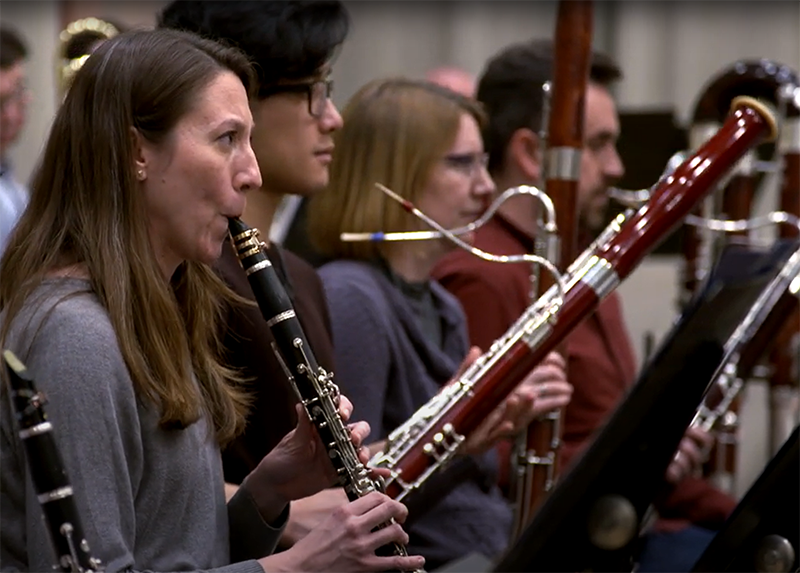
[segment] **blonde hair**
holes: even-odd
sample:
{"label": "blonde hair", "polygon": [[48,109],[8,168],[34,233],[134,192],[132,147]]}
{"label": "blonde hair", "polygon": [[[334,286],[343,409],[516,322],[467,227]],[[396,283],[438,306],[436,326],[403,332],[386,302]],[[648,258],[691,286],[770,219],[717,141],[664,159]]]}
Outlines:
{"label": "blonde hair", "polygon": [[463,113],[469,113],[483,126],[484,113],[478,102],[430,82],[398,78],[373,81],[360,89],[347,104],[342,113],[344,126],[335,136],[335,150],[328,189],[311,199],[308,218],[308,231],[313,245],[327,257],[368,260],[380,255],[381,249],[374,243],[346,243],[339,240],[341,232],[392,232],[421,228],[421,223],[394,201],[388,198],[374,186],[377,181],[413,203],[417,201],[436,163],[454,143]]}
{"label": "blonde hair", "polygon": [[13,320],[48,273],[77,264],[86,268],[94,293],[107,311],[137,395],[161,408],[160,425],[165,428],[185,427],[197,421],[205,412],[220,444],[228,442],[243,428],[248,399],[234,382],[238,379],[221,361],[221,324],[224,304],[237,299],[208,266],[195,262],[183,262],[168,283],[159,267],[148,232],[146,207],[134,173],[132,127],[150,141],[161,142],[195,103],[198,94],[223,72],[233,71],[248,89],[253,89],[252,68],[240,52],[180,31],[132,31],[104,42],[80,69],[55,119],[43,155],[32,182],[30,202],[11,237],[0,267],[0,309],[6,313],[0,334],[0,341],[5,342]]}

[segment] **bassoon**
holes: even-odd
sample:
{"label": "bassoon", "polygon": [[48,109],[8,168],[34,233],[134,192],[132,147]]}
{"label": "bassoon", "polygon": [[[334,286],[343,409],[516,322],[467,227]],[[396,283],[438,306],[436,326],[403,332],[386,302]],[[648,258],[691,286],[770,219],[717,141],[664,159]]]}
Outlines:
{"label": "bassoon", "polygon": [[[694,106],[689,135],[690,149],[696,149],[715,133],[735,97],[744,95],[770,102],[780,110],[779,95],[786,85],[797,85],[796,73],[786,66],[770,60],[762,59],[752,61],[744,60],[736,62],[713,76],[703,88]],[[710,231],[704,231],[687,225],[684,229],[683,248],[684,267],[682,281],[681,304],[685,304],[707,273],[713,258],[713,236]],[[742,192],[729,193],[726,208],[738,209],[745,219],[749,216],[749,207],[744,214],[744,206],[751,204],[754,191],[750,182],[740,186]],[[733,178],[753,179],[756,174],[756,159],[754,153],[747,153],[732,171]],[[707,197],[702,206],[695,211],[696,215],[711,218],[721,209],[720,197],[712,194]],[[785,110],[791,115],[796,115],[790,104]]]}
{"label": "bassoon", "polygon": [[[730,493],[734,492],[738,445],[739,419],[741,404],[741,394],[735,392],[733,399],[728,404],[727,410],[716,425],[716,439],[707,465],[711,480],[722,490]],[[729,182],[722,191],[721,206],[722,218],[733,220],[749,219],[756,191],[758,178],[755,167],[756,156],[755,149],[750,149],[734,168]],[[728,241],[738,244],[751,245],[747,230],[730,233]],[[748,375],[754,371],[755,363],[748,368]]]}
{"label": "bassoon", "polygon": [[[577,198],[582,152],[586,88],[590,70],[593,15],[593,4],[591,0],[562,0],[558,6],[554,44],[553,79],[550,94],[551,101],[547,123],[547,146],[543,151],[544,157],[545,191],[554,202],[559,238],[558,260],[553,262],[561,272],[578,254],[578,205]],[[559,453],[562,431],[562,411],[555,410],[532,422],[524,435],[519,437],[515,448],[512,480],[515,511],[512,538],[520,534],[555,483],[559,469]],[[554,285],[552,274],[539,273],[535,293],[542,294]],[[558,348],[566,360],[566,344]]]}
{"label": "bassoon", "polygon": [[715,536],[691,570],[698,572],[724,572],[755,571],[764,573],[797,571],[800,566],[800,522],[797,516],[800,499],[800,427],[795,427],[783,445],[742,499],[732,514]]}
{"label": "bassoon", "polygon": [[711,382],[729,354],[737,352],[736,331],[748,330],[742,325],[765,291],[776,292],[781,288],[767,288],[783,282],[775,280],[778,275],[791,276],[792,270],[786,268],[787,259],[797,252],[781,243],[771,249],[754,255],[748,251],[726,247],[699,291],[663,339],[624,398],[594,435],[591,442],[560,480],[521,537],[506,552],[492,570],[499,572],[531,571],[633,571],[640,546],[640,534],[650,506],[663,489],[666,469]]}
{"label": "bassoon", "polygon": [[736,98],[730,115],[718,132],[669,175],[654,186],[651,200],[628,218],[616,218],[592,245],[568,267],[566,295],[562,298],[557,287],[552,287],[523,313],[511,328],[502,336],[456,380],[446,386],[406,422],[390,434],[385,450],[373,458],[372,464],[389,468],[392,474],[386,481],[386,493],[399,501],[422,485],[426,479],[452,458],[467,435],[476,429],[526,375],[552,351],[579,322],[592,311],[681,220],[746,151],[762,140],[775,137],[777,130],[774,116],[765,106],[751,98]]}
{"label": "bassoon", "polygon": [[[776,452],[797,424],[800,402],[800,312],[796,312],[787,315],[785,325],[778,335],[776,343],[770,356],[771,374],[769,378],[770,390],[770,444],[772,452]],[[778,156],[782,158],[783,164],[779,204],[779,210],[800,217],[800,81],[794,72],[778,89],[779,102],[777,107],[785,106],[785,118],[778,143]],[[797,237],[800,233],[797,228],[782,226],[779,231],[779,237],[785,238]],[[784,68],[786,77],[790,75]]]}
{"label": "bassoon", "polygon": [[[739,61],[718,73],[704,87],[694,109],[690,139],[693,146],[698,145],[713,132],[733,98],[740,95],[757,97],[772,102],[778,108],[781,133],[777,149],[790,148],[792,125],[796,131],[798,110],[796,105],[782,95],[786,88],[797,85],[797,76],[793,70],[774,61],[762,59],[751,61]],[[726,186],[717,194],[712,193],[703,203],[702,218],[711,218],[721,211],[725,219],[744,220],[749,218],[759,178],[758,159],[755,150],[750,150],[736,165]],[[742,396],[738,393],[716,426],[716,442],[705,469],[708,476],[720,489],[730,492],[734,490],[737,461],[740,400]],[[686,226],[684,233],[684,250],[685,270],[682,302],[686,302],[702,279],[723,242],[711,229]],[[784,400],[775,406],[779,408],[792,401],[784,399],[793,393],[791,382],[791,357],[787,357],[791,336],[791,324],[782,331],[783,342],[775,346],[773,357],[780,365],[772,379],[776,380],[774,393]],[[785,191],[793,187],[794,195],[786,205],[782,204],[780,209],[794,214],[791,203],[800,193],[796,171],[800,168],[800,163],[795,163],[795,172],[784,171],[783,187]],[[769,377],[770,368],[758,365],[749,371],[761,378]],[[745,244],[749,241],[747,231],[729,233],[733,240]],[[793,227],[782,226],[779,232],[781,237],[791,237],[795,231]],[[777,444],[782,443],[792,426],[788,427]],[[792,158],[786,158],[786,168],[792,162]],[[800,326],[800,320],[786,320]],[[771,420],[782,418],[776,415]]]}
{"label": "bassoon", "polygon": [[706,394],[691,424],[708,432],[714,429],[724,418],[753,370],[761,359],[776,343],[778,334],[786,323],[786,317],[800,314],[800,242],[792,241],[784,248],[793,248],[794,252],[788,259],[777,276],[764,289],[744,319],[733,333],[727,344],[726,356]]}

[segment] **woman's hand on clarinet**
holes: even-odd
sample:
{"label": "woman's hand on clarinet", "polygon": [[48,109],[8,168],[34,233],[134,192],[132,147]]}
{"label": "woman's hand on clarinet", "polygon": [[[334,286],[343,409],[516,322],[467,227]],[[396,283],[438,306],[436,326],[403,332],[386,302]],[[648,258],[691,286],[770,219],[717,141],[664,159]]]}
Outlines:
{"label": "woman's hand on clarinet", "polygon": [[326,488],[312,496],[293,501],[288,521],[281,537],[280,546],[286,548],[294,545],[327,519],[335,510],[350,503],[343,487]]}
{"label": "woman's hand on clarinet", "polygon": [[[424,560],[421,556],[402,557],[395,555],[379,556],[375,553],[377,549],[391,543],[408,544],[408,536],[401,526],[408,513],[404,505],[379,492],[373,492],[352,502],[340,504],[306,535],[288,550],[259,560],[266,571],[296,571],[313,572],[344,571],[411,571],[423,568]],[[376,530],[379,525],[388,523],[391,519],[395,522]]]}
{"label": "woman's hand on clarinet", "polygon": [[[534,419],[548,412],[566,406],[570,401],[573,389],[566,379],[564,359],[558,353],[552,352],[525,377],[512,392],[467,439],[463,448],[465,453],[481,453],[493,447],[501,439],[512,437],[525,428]],[[476,348],[472,348],[464,363],[472,363],[480,354]]]}
{"label": "woman's hand on clarinet", "polygon": [[[266,521],[271,522],[279,516],[286,504],[291,501],[310,496],[336,483],[337,477],[329,456],[316,431],[302,406],[297,404],[298,426],[286,435],[274,449],[264,457],[255,470],[248,475],[243,485],[249,490]],[[366,422],[357,422],[348,425],[351,439],[363,464],[369,460],[369,450],[361,445],[371,430]],[[340,395],[339,412],[343,422],[347,423],[353,410],[353,404],[345,397]]]}

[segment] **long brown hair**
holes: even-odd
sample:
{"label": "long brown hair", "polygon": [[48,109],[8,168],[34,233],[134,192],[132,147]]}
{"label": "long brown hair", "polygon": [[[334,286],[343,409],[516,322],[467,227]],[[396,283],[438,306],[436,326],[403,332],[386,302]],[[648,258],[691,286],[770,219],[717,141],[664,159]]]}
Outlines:
{"label": "long brown hair", "polygon": [[0,309],[6,313],[0,336],[5,343],[12,321],[31,294],[49,273],[78,264],[87,269],[92,289],[108,313],[137,394],[161,408],[161,427],[185,427],[197,421],[204,412],[210,417],[220,444],[228,441],[242,428],[247,399],[232,381],[237,378],[221,363],[219,336],[222,304],[233,295],[208,266],[190,261],[182,263],[169,283],[164,279],[148,236],[146,208],[135,178],[133,129],[155,144],[163,140],[195,103],[199,94],[222,72],[233,71],[251,95],[254,82],[250,64],[240,52],[180,31],[130,31],[102,44],[80,69],[56,117],[41,160],[32,180],[29,206],[16,227],[0,265]]}
{"label": "long brown hair", "polygon": [[482,126],[485,118],[481,105],[472,99],[430,82],[401,78],[375,80],[364,86],[352,97],[343,110],[343,127],[334,137],[336,146],[328,188],[311,200],[308,217],[309,236],[315,247],[328,257],[367,260],[379,255],[382,248],[373,243],[343,243],[339,238],[342,232],[389,232],[423,228],[419,221],[375,188],[375,182],[382,183],[413,203],[417,201],[437,161],[452,145],[457,135],[462,114],[469,114]]}

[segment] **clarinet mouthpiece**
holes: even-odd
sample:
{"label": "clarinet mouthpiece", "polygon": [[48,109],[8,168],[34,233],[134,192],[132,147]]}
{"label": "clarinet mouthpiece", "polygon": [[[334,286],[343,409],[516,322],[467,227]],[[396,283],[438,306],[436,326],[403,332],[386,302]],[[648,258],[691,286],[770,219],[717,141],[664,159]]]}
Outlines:
{"label": "clarinet mouthpiece", "polygon": [[234,239],[239,235],[240,235],[250,229],[241,219],[237,218],[229,218],[229,231],[231,235]]}

